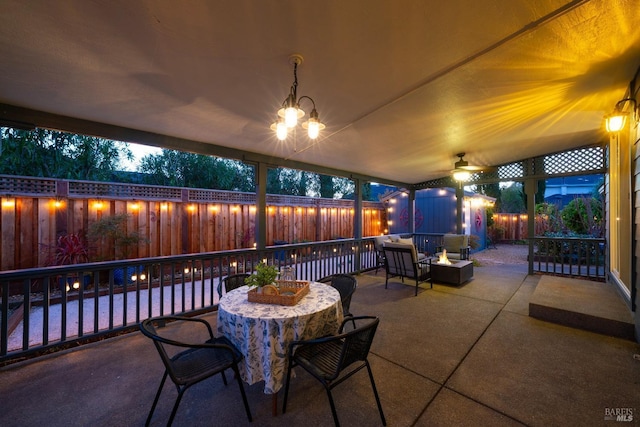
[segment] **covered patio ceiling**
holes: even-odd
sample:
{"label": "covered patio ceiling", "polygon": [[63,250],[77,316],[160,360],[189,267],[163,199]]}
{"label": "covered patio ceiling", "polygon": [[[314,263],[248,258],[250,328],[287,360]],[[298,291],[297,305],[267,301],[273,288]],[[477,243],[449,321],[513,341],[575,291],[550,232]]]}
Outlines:
{"label": "covered patio ceiling", "polygon": [[[171,137],[164,139],[137,141],[123,133],[95,130],[100,135],[167,147],[221,154],[250,161],[252,155],[283,165],[307,165],[321,169],[343,171],[388,182],[414,184],[448,175],[460,151],[471,164],[494,165],[605,141],[603,118],[623,96],[640,60],[640,9],[637,0],[474,0],[376,0],[282,1],[67,0],[62,2],[3,0],[0,8],[0,119],[23,121],[52,114],[57,116],[34,125],[72,129],[70,118]],[[313,144],[301,130],[281,143],[269,128],[294,79],[288,57],[297,52],[305,58],[298,70],[298,94],[312,97],[326,128]],[[309,113],[309,103],[300,105]]]}

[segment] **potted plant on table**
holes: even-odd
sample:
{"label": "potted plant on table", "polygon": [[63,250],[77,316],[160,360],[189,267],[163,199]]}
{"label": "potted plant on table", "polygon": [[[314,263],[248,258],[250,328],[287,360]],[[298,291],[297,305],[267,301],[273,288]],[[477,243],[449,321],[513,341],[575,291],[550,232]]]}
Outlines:
{"label": "potted plant on table", "polygon": [[275,284],[275,280],[278,275],[278,269],[274,266],[270,266],[261,262],[256,267],[256,272],[245,279],[245,283],[250,289],[257,288],[258,293],[277,295],[279,290]]}

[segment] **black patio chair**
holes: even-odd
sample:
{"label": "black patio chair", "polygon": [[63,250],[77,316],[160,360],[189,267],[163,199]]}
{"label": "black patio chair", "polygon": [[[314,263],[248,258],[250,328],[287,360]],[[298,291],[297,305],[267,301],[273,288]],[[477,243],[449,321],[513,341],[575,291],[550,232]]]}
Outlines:
{"label": "black patio chair", "polygon": [[341,301],[343,308],[343,315],[346,317],[354,317],[350,312],[350,305],[352,297],[357,287],[357,280],[354,276],[347,274],[333,274],[319,279],[318,282],[330,284],[333,287],[340,293]]}
{"label": "black patio chair", "polygon": [[[176,387],[178,394],[167,425],[171,425],[173,421],[184,392],[193,385],[219,373],[221,374],[225,385],[227,385],[227,381],[224,371],[232,368],[238,383],[248,418],[251,423],[252,418],[244,388],[239,374],[238,363],[243,357],[230,341],[223,337],[215,338],[209,323],[202,319],[177,316],[165,316],[144,320],[140,325],[141,332],[146,336],[152,339],[165,367],[164,374],[145,424],[149,425],[167,377],[171,378]],[[200,329],[201,333],[208,333],[209,339],[202,343],[190,343],[179,341],[163,336],[158,330],[164,328],[170,322],[176,324],[176,322],[186,322]]]}
{"label": "black patio chair", "polygon": [[[303,341],[295,341],[290,344],[288,352],[289,362],[287,373],[283,406],[283,413],[285,413],[287,402],[292,368],[299,365],[322,383],[327,393],[335,425],[340,426],[331,392],[334,387],[340,384],[366,366],[382,422],[386,427],[386,421],[375,384],[371,368],[367,358],[379,321],[378,317],[366,316],[361,316],[343,320],[338,335]],[[343,330],[345,323],[350,321],[356,322],[357,328],[344,334]]]}
{"label": "black patio chair", "polygon": [[218,294],[220,299],[222,296],[222,287],[224,283],[225,292],[229,292],[232,290],[245,285],[244,279],[251,275],[248,273],[239,273],[235,274],[229,275],[223,278],[219,283],[217,289]]}

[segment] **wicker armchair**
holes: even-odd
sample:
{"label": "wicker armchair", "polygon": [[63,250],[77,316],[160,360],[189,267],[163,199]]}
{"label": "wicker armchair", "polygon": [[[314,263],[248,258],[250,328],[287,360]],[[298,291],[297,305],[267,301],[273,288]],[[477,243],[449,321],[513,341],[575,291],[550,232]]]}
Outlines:
{"label": "wicker armchair", "polygon": [[336,274],[324,277],[318,280],[318,282],[330,284],[333,287],[340,293],[341,301],[343,308],[343,315],[346,317],[354,316],[350,312],[350,305],[352,297],[357,287],[357,280],[354,276],[347,274]]}
{"label": "wicker armchair", "polygon": [[[287,373],[283,406],[283,414],[286,410],[292,367],[300,366],[321,382],[327,393],[335,425],[340,426],[331,390],[365,367],[367,369],[378,408],[382,422],[386,427],[386,421],[374,380],[372,371],[367,358],[379,321],[378,317],[363,316],[346,319],[343,322],[338,335],[303,341],[295,341],[289,346],[288,357],[290,362],[288,368]],[[345,322],[356,322],[357,328],[343,334]],[[340,375],[348,368],[346,374]]]}
{"label": "wicker armchair", "polygon": [[224,277],[219,283],[217,289],[218,294],[220,299],[222,296],[222,288],[224,284],[225,293],[230,291],[239,287],[244,286],[244,279],[251,275],[248,273],[239,273]]}
{"label": "wicker armchair", "polygon": [[[238,363],[243,357],[230,341],[225,338],[214,338],[210,324],[203,319],[174,316],[165,316],[144,320],[139,326],[142,333],[152,339],[165,367],[164,374],[145,424],[149,425],[167,377],[171,378],[177,389],[178,393],[167,425],[172,424],[184,392],[191,386],[219,373],[221,374],[225,385],[227,385],[225,370],[232,369],[238,382],[248,419],[252,422],[252,418],[243,385],[239,374]],[[179,341],[167,337],[168,334],[158,332],[170,322],[175,323],[180,322],[187,323],[194,328],[200,328],[204,334],[208,334],[209,339],[203,343],[198,344]]]}

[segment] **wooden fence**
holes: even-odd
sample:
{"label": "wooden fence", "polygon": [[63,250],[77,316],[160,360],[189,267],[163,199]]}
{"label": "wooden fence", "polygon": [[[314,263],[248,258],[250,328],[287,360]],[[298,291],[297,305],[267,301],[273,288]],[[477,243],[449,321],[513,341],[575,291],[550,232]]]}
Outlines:
{"label": "wooden fence", "polygon": [[[0,222],[2,241],[0,256],[0,271],[45,266],[59,235],[68,234],[85,234],[91,225],[105,216],[127,214],[126,233],[137,233],[143,238],[126,252],[126,258],[151,257],[250,248],[254,246],[256,213],[255,194],[212,190],[164,187],[6,176],[0,176],[0,192],[2,199]],[[320,241],[353,237],[353,201],[289,196],[267,195],[267,244]],[[386,220],[383,204],[374,202],[363,202],[363,237],[382,234]],[[110,260],[124,257],[110,241],[88,242],[92,260]]]}
{"label": "wooden fence", "polygon": [[488,231],[496,242],[505,241],[514,241],[523,240],[528,238],[528,214],[499,213],[493,214],[493,226]]}

